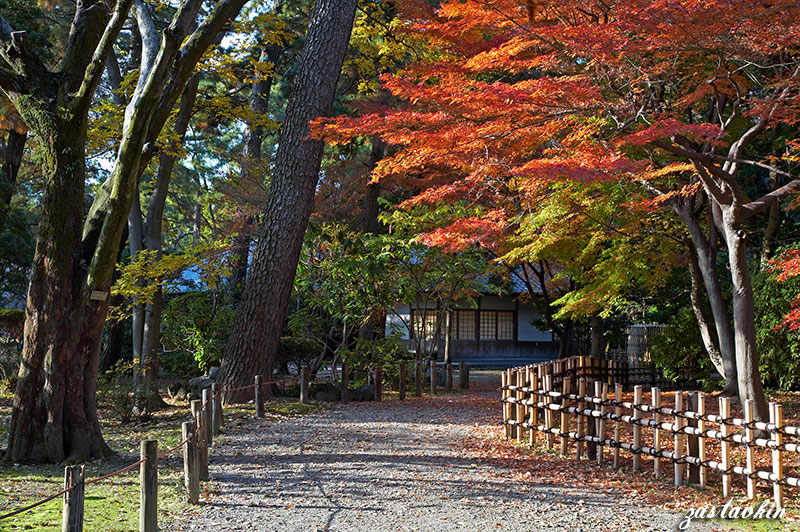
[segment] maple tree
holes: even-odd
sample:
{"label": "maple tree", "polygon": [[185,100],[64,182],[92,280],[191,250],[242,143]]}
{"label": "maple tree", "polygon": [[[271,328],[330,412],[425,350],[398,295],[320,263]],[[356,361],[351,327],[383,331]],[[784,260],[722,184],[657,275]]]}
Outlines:
{"label": "maple tree", "polygon": [[[334,142],[360,135],[378,136],[401,149],[377,163],[374,178],[406,176],[427,184],[419,201],[506,201],[508,188],[525,192],[522,197],[537,198],[542,188],[559,181],[592,182],[615,181],[641,187],[669,207],[670,199],[695,202],[686,224],[708,298],[717,298],[718,273],[708,268],[721,244],[726,249],[732,284],[733,335],[725,334],[723,308],[712,304],[727,379],[736,382],[741,400],[754,400],[759,419],[766,418],[766,405],[758,367],[746,231],[748,221],[800,188],[784,161],[757,150],[757,142],[777,126],[792,129],[798,117],[797,3],[784,1],[770,3],[631,0],[610,3],[547,1],[444,2],[436,11],[415,5],[406,11],[410,26],[443,52],[438,59],[418,62],[399,75],[383,77],[383,86],[404,104],[397,108],[331,121],[322,135]],[[495,208],[469,220],[471,234],[490,235],[502,220]],[[767,189],[769,173],[780,176],[782,184]],[[683,171],[687,183],[673,177]]]}

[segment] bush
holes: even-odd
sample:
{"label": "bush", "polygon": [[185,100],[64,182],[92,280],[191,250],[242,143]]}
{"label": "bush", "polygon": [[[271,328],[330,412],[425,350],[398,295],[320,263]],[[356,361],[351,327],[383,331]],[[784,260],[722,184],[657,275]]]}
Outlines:
{"label": "bush", "polygon": [[716,369],[705,350],[693,309],[687,305],[682,305],[674,310],[666,321],[667,327],[663,333],[653,338],[651,346],[651,353],[653,364],[662,371],[665,377],[670,380],[676,381],[685,374],[691,375],[693,379],[703,384],[707,388],[718,388],[718,379],[714,377]]}
{"label": "bush", "polygon": [[174,297],[167,301],[164,307],[162,323],[162,341],[165,353],[162,359],[162,366],[164,370],[179,378],[183,378],[196,375],[198,369],[206,371],[211,367],[219,364],[226,341],[235,316],[235,311],[229,306],[221,303],[222,299],[216,292],[193,292]]}
{"label": "bush", "polygon": [[784,316],[791,310],[793,301],[800,292],[800,277],[791,278],[781,282],[775,280],[769,273],[760,272],[753,276],[757,342],[762,378],[765,385],[783,390],[800,390],[800,333],[791,331],[783,325]]}

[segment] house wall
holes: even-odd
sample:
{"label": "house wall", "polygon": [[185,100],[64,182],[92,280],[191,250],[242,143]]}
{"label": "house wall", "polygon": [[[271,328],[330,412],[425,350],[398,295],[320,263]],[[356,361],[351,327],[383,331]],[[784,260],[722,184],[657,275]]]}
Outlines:
{"label": "house wall", "polygon": [[[452,361],[466,360],[479,364],[490,365],[494,363],[501,365],[530,363],[557,358],[558,345],[550,331],[537,329],[531,322],[540,316],[535,307],[528,303],[520,303],[512,297],[490,296],[482,296],[475,302],[458,302],[453,308],[472,309],[478,304],[477,310],[498,310],[515,311],[516,323],[516,340],[459,340],[451,339],[450,348]],[[387,316],[387,333],[398,331],[403,339],[407,341],[407,347],[412,350],[416,347],[405,324],[397,315],[401,316],[410,324],[411,308],[420,308],[424,305],[420,302],[412,305],[397,305],[395,311]],[[444,353],[444,340],[442,340],[437,350],[441,360]]]}

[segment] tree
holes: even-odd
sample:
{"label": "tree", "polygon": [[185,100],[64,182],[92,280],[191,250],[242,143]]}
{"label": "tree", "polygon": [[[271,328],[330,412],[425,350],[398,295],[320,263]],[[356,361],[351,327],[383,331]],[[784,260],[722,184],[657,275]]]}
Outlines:
{"label": "tree", "polygon": [[[611,4],[559,1],[445,2],[432,16],[413,20],[432,45],[446,51],[434,61],[419,62],[402,75],[384,78],[384,85],[406,107],[339,122],[330,128],[331,136],[380,135],[387,143],[403,147],[376,167],[376,178],[411,173],[450,197],[502,193],[504,185],[518,182],[529,191],[556,180],[601,181],[611,179],[644,187],[650,175],[673,163],[688,165],[692,173],[690,186],[705,195],[709,204],[702,221],[713,224],[725,248],[732,278],[733,340],[740,400],[754,400],[759,419],[767,417],[755,345],[753,293],[747,266],[746,223],[800,187],[784,162],[756,149],[756,141],[779,123],[791,127],[796,121],[800,61],[794,51],[798,7],[793,1],[755,4],[742,0],[702,3],[692,1],[628,0]],[[748,186],[754,174],[764,180],[771,171],[783,177],[786,184],[764,193],[763,188]],[[663,179],[657,184],[661,194],[689,194],[690,190]],[[722,312],[715,311],[718,323],[726,320]],[[718,245],[715,238],[707,243],[713,251]],[[761,189],[754,200],[746,193]]]}
{"label": "tree", "polygon": [[[318,181],[323,148],[322,141],[308,139],[309,121],[329,112],[334,98],[337,82],[349,39],[357,2],[353,0],[319,0],[312,11],[306,41],[299,63],[284,122],[281,128],[273,175],[264,214],[240,306],[225,351],[219,377],[222,386],[232,388],[250,384],[254,374],[272,375],[276,353],[286,316],[288,303],[305,231],[312,210],[315,187]],[[225,401],[234,402],[245,397],[245,392],[231,392],[225,395]]]}
{"label": "tree", "polygon": [[0,71],[0,85],[35,137],[43,160],[45,189],[28,296],[22,367],[16,390],[6,458],[17,461],[59,462],[67,458],[76,460],[105,456],[111,452],[103,440],[96,412],[96,380],[101,336],[108,305],[108,293],[122,236],[139,179],[148,161],[157,153],[156,140],[199,59],[228,20],[239,12],[245,0],[219,0],[199,25],[195,25],[202,2],[187,0],[180,5],[159,40],[158,34],[144,33],[138,82],[128,104],[113,170],[97,195],[88,216],[83,216],[87,117],[109,55],[132,6],[138,25],[148,24],[149,7],[139,0],[119,0],[111,13],[99,2],[78,2],[70,33],[57,71],[48,69],[33,49],[25,31],[14,31],[5,19],[0,19],[0,53],[5,63]]}

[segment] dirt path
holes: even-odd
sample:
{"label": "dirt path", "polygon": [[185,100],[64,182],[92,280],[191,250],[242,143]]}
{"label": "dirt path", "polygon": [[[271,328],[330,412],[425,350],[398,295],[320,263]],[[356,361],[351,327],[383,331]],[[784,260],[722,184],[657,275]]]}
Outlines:
{"label": "dirt path", "polygon": [[[645,507],[618,493],[582,487],[552,486],[543,478],[522,484],[511,481],[511,471],[463,453],[457,444],[484,423],[496,423],[497,392],[486,384],[467,394],[377,403],[355,403],[273,424],[254,421],[236,428],[212,450],[211,483],[203,504],[162,525],[164,530],[273,531],[424,531],[485,530],[598,532],[635,530],[674,531],[679,515]],[[691,530],[719,530],[723,528],[692,524]]]}

